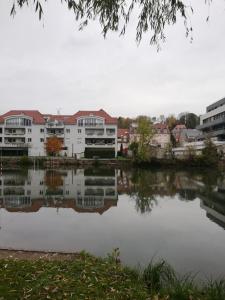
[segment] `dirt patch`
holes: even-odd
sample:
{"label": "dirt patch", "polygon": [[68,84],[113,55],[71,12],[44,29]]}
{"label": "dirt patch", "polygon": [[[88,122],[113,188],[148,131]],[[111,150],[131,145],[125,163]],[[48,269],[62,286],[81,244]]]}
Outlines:
{"label": "dirt patch", "polygon": [[68,253],[50,252],[34,251],[14,250],[0,249],[0,259],[10,259],[29,260],[35,260],[42,259],[50,261],[57,260],[57,261],[66,260],[73,260],[81,256],[80,255],[79,253]]}

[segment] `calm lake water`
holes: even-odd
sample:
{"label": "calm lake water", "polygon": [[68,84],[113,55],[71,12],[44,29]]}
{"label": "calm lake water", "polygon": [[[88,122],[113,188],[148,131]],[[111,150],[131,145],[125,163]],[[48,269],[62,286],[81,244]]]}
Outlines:
{"label": "calm lake water", "polygon": [[83,249],[97,255],[104,256],[115,248],[119,247],[122,261],[126,264],[134,266],[147,264],[153,257],[166,259],[176,270],[182,273],[191,271],[199,272],[200,276],[214,277],[225,276],[225,176],[211,171],[189,173],[180,171],[128,170],[128,171],[108,169],[36,170],[29,169],[21,171],[4,171],[0,176],[0,248],[61,251],[75,252]]}

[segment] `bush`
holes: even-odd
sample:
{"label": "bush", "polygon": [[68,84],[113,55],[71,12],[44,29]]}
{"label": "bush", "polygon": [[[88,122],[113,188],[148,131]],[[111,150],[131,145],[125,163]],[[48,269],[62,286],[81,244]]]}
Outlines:
{"label": "bush", "polygon": [[22,156],[20,159],[20,165],[25,166],[33,164],[32,163],[32,162],[29,158],[28,156]]}

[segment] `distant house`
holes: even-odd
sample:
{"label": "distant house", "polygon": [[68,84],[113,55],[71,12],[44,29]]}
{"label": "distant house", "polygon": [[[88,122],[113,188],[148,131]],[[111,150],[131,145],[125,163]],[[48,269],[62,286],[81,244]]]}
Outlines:
{"label": "distant house", "polygon": [[[184,159],[190,152],[191,151],[197,156],[202,154],[202,151],[205,147],[205,143],[202,141],[195,141],[197,142],[184,143],[182,147],[177,147],[172,149],[172,152],[175,158]],[[225,152],[225,142],[223,141],[213,141],[213,142],[217,149],[218,153],[222,153],[224,156]]]}
{"label": "distant house", "polygon": [[185,129],[181,131],[180,138],[180,144],[193,142],[197,141],[201,135],[201,132],[199,130],[195,129]]}
{"label": "distant house", "polygon": [[177,143],[180,143],[181,139],[182,134],[183,136],[183,131],[187,129],[185,125],[181,124],[177,124],[179,125],[176,125],[174,129],[173,128],[172,133]]}
{"label": "distant house", "polygon": [[117,150],[120,151],[121,151],[121,147],[123,149],[123,153],[125,153],[126,154],[128,150],[130,140],[130,136],[129,129],[118,129],[117,134]]}
{"label": "distant house", "polygon": [[163,123],[158,123],[154,124],[155,133],[152,139],[151,144],[160,148],[165,148],[170,142],[170,135],[169,130],[167,124]]}

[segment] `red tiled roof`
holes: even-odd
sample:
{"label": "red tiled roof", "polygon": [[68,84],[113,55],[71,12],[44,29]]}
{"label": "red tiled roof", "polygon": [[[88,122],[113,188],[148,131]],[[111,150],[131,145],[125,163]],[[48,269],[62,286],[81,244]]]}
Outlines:
{"label": "red tiled roof", "polygon": [[178,130],[182,129],[186,129],[186,126],[182,124],[177,124],[179,125],[176,125],[174,129],[176,130],[180,129]]}
{"label": "red tiled roof", "polygon": [[44,124],[45,122],[45,121],[42,114],[39,111],[35,110],[12,110],[4,114],[0,117],[0,121],[3,123],[5,118],[12,116],[24,115],[25,116],[31,117],[33,119],[33,123],[38,124]]}
{"label": "red tiled roof", "polygon": [[53,120],[61,121],[65,122],[68,118],[72,117],[72,115],[58,115],[44,114],[43,116],[44,118],[48,117],[50,121],[55,121]]}
{"label": "red tiled roof", "polygon": [[168,128],[167,124],[163,123],[158,123],[154,124],[155,129],[161,130],[168,129]]}
{"label": "red tiled roof", "polygon": [[85,116],[89,116],[92,115],[97,117],[101,117],[105,119],[105,123],[108,124],[117,124],[117,118],[114,118],[112,117],[102,109],[98,110],[100,111],[79,111],[72,116],[67,119],[66,122],[68,124],[76,124],[78,118]]}
{"label": "red tiled roof", "polygon": [[129,130],[127,129],[118,129],[117,133],[117,137],[129,136]]}

